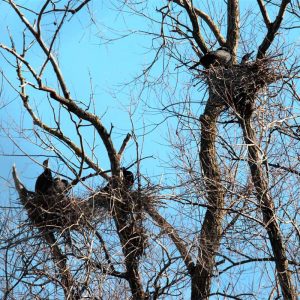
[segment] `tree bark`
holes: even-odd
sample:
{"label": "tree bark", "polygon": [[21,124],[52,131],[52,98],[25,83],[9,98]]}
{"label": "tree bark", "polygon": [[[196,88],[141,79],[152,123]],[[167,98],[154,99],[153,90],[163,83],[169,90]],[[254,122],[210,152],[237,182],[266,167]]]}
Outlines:
{"label": "tree bark", "polygon": [[237,55],[238,46],[240,31],[240,21],[239,4],[239,0],[228,0],[227,5],[227,24],[228,22],[227,29],[227,43],[230,50],[231,50],[233,59],[232,58],[232,63],[237,63],[237,59],[236,55]]}
{"label": "tree bark", "polygon": [[125,258],[126,274],[127,274],[126,278],[129,284],[132,295],[132,300],[144,300],[149,299],[147,295],[144,291],[139,271],[139,258],[136,254],[131,244],[130,237],[132,234],[131,228],[123,217],[119,215],[120,210],[117,217],[115,217],[115,222],[122,246],[123,253]]}
{"label": "tree bark", "polygon": [[[57,267],[59,271],[59,274],[61,278],[60,284],[64,291],[65,299],[73,300],[77,300],[81,298],[80,293],[70,270],[67,264],[67,259],[62,253],[56,242],[55,236],[52,232],[45,229],[41,232],[45,240],[49,245],[53,258],[54,263]],[[14,165],[12,172],[15,186],[20,198],[20,201],[26,209],[28,198],[30,193],[20,181],[17,174],[16,168]]]}
{"label": "tree bark", "polygon": [[[140,235],[137,231],[138,229],[135,223],[136,221],[132,218],[132,214],[134,214],[134,211],[130,211],[128,204],[117,201],[113,204],[114,219],[117,230],[122,247],[124,257],[124,261],[126,269],[126,278],[129,284],[132,295],[132,300],[144,300],[149,299],[148,294],[144,292],[142,281],[139,270],[139,263],[141,255],[141,245],[139,242]],[[130,200],[126,198],[126,193],[123,193],[117,189],[116,192],[116,196],[120,199],[125,199],[125,202]]]}
{"label": "tree bark", "polygon": [[225,192],[221,184],[221,174],[218,166],[216,152],[215,144],[217,133],[217,128],[216,123],[218,118],[224,107],[220,102],[219,98],[212,95],[211,96],[207,103],[204,113],[200,118],[201,124],[201,144],[200,159],[204,175],[207,192],[206,197],[210,206],[207,210],[201,231],[199,243],[200,245],[196,265],[192,274],[192,283],[191,300],[208,299],[211,287],[211,281],[213,269],[215,262],[215,256],[220,244],[220,242],[222,235],[222,223],[224,212],[222,209],[224,206],[224,198]]}
{"label": "tree bark", "polygon": [[256,196],[262,212],[264,224],[268,234],[273,253],[275,260],[277,275],[284,299],[288,300],[296,300],[296,294],[295,289],[292,283],[291,275],[288,269],[288,259],[287,259],[285,246],[279,225],[278,224],[273,200],[268,191],[268,182],[262,166],[261,152],[258,146],[255,133],[252,127],[250,118],[240,121],[242,127],[245,141],[248,147],[248,161],[253,181],[256,191]]}

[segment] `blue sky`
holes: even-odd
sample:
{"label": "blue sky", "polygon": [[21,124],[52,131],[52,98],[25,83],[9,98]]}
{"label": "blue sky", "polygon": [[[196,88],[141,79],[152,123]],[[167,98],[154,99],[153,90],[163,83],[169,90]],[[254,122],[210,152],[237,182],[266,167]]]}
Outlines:
{"label": "blue sky", "polygon": [[[172,162],[172,154],[168,154],[167,141],[168,133],[176,128],[176,121],[169,120],[168,125],[164,124],[158,126],[165,116],[153,108],[161,105],[160,101],[167,102],[169,97],[175,101],[181,97],[191,96],[191,100],[199,100],[202,96],[197,92],[197,88],[188,89],[189,76],[183,73],[178,74],[179,85],[184,88],[174,92],[175,80],[177,75],[174,69],[175,65],[171,64],[170,68],[174,74],[161,88],[160,94],[150,87],[149,91],[140,95],[141,86],[135,83],[128,84],[137,76],[141,74],[146,65],[153,60],[155,52],[150,50],[152,42],[152,36],[135,33],[122,39],[108,43],[106,39],[110,37],[117,38],[129,30],[149,30],[150,23],[141,18],[131,14],[123,15],[113,9],[111,4],[99,4],[93,6],[93,13],[98,26],[91,24],[89,17],[85,12],[81,12],[70,21],[66,23],[57,44],[57,48],[60,65],[72,94],[74,98],[86,101],[90,98],[92,82],[96,112],[107,127],[114,124],[113,139],[118,149],[124,137],[132,129],[128,112],[132,110],[136,132],[143,147],[143,156],[152,156],[142,162],[143,173],[152,177],[154,183],[158,182],[164,172],[169,176],[168,169],[162,168]],[[29,189],[33,189],[36,176],[41,172],[41,168],[36,162],[43,162],[44,156],[34,157],[35,162],[28,157],[13,156],[22,153],[18,146],[27,154],[44,155],[52,155],[51,151],[42,151],[30,143],[19,137],[18,131],[21,126],[30,138],[34,138],[32,131],[32,122],[22,107],[20,100],[9,86],[5,83],[0,98],[0,124],[4,131],[0,130],[0,153],[7,154],[12,156],[0,156],[0,189],[1,195],[0,204],[9,205],[10,199],[14,200],[15,196],[9,198],[9,192],[14,192],[11,176],[12,165],[16,163],[20,176]],[[8,43],[8,28],[15,38],[16,44],[20,47],[22,29],[14,14],[5,3],[0,2],[0,42]],[[51,122],[51,112],[45,96],[33,91],[30,94],[32,103],[37,106],[43,120]],[[249,34],[241,30],[247,43],[240,47],[240,53],[253,49],[260,42],[259,37],[262,32],[256,33],[257,39],[253,39],[253,33]],[[14,84],[16,79],[15,71],[5,61],[0,55],[0,67]],[[135,160],[135,147],[132,142],[126,151],[123,163],[126,166]],[[100,167],[109,168],[107,157],[100,144],[99,149]],[[71,138],[74,134],[74,128],[67,119],[62,118],[64,128]],[[41,57],[38,49],[34,48],[30,57],[34,65],[38,65]],[[241,1],[243,13],[252,6],[255,1]],[[161,75],[161,61],[153,68],[152,76]],[[57,165],[55,159],[51,159],[53,170],[67,171],[61,166]],[[157,3],[162,1],[153,1],[149,10],[154,11],[153,16],[159,18],[154,9]],[[48,70],[47,77],[49,84],[55,84],[53,76]],[[89,129],[84,131],[87,139],[91,138]],[[12,143],[10,137],[16,140],[17,146]],[[145,139],[141,138],[145,130],[147,134]],[[286,38],[300,39],[295,35]],[[198,117],[201,113],[202,106],[197,112]],[[249,19],[241,19],[248,24]],[[160,30],[153,24],[155,30]],[[53,26],[49,23],[49,30]]]}
{"label": "blue sky", "polygon": [[[129,118],[128,110],[134,110],[128,106],[135,101],[133,108],[137,110],[133,117],[139,122],[136,126],[137,134],[142,134],[143,123],[152,124],[161,121],[161,117],[156,114],[145,115],[143,106],[134,95],[138,90],[128,84],[135,76],[140,75],[144,65],[151,61],[153,53],[149,53],[148,48],[150,39],[139,35],[132,35],[111,43],[106,43],[106,38],[113,36],[118,37],[124,33],[124,20],[117,12],[100,5],[94,12],[99,27],[90,25],[89,15],[83,12],[74,17],[71,21],[66,23],[58,40],[58,53],[60,66],[70,90],[74,98],[88,100],[91,94],[91,83],[92,83],[96,110],[98,115],[105,113],[102,121],[109,129],[111,122],[114,127],[114,140],[116,144],[116,148],[120,147],[123,138],[132,128]],[[13,121],[16,127],[21,125],[30,131],[32,123],[22,108],[20,100],[9,86],[5,85],[1,96],[4,106],[0,111],[1,123],[4,128],[12,127]],[[42,169],[27,157],[0,157],[2,164],[1,177],[9,180],[12,163],[16,163],[19,170],[27,179],[29,187],[33,188],[35,177]],[[15,15],[6,4],[1,3],[1,15],[0,28],[4,42],[8,43],[8,27],[15,39],[16,45],[21,46],[21,27]],[[37,105],[40,115],[43,120],[49,119],[49,107],[45,96],[32,91],[30,95],[33,103]],[[2,150],[5,154],[22,154],[6,135],[2,133],[0,138]],[[150,146],[154,138],[156,142],[163,141],[163,135],[160,130],[160,135],[152,134],[146,140],[145,155],[158,155],[163,153]],[[43,152],[23,140],[18,142],[23,151],[29,154],[52,154]],[[7,77],[15,83],[16,76],[14,70],[8,66],[2,58],[0,62],[0,67],[4,70]],[[134,144],[130,144],[123,160],[125,165],[132,163],[135,158]],[[31,60],[35,66],[39,66],[41,55],[37,48],[31,53]],[[125,21],[131,26],[141,27],[143,25],[134,16]],[[65,129],[70,135],[74,134],[73,127],[65,122]],[[100,165],[105,168],[109,168],[107,157]],[[114,34],[111,29],[105,28],[104,23],[114,27]],[[48,82],[53,81],[53,77],[49,71]],[[40,162],[45,158],[41,157],[35,159]],[[153,158],[151,163],[146,161],[149,166],[153,166]],[[3,192],[8,186],[1,186]],[[9,132],[16,137],[10,128]],[[150,175],[154,172],[150,167]],[[47,40],[47,32],[44,39]]]}
{"label": "blue sky", "polygon": [[[129,119],[129,111],[134,112],[133,120],[137,134],[140,138],[144,131],[148,133],[145,140],[140,139],[144,144],[144,156],[151,156],[155,157],[143,162],[144,171],[151,175],[158,174],[162,171],[156,168],[161,164],[156,158],[160,157],[165,161],[169,160],[166,149],[162,145],[166,144],[169,128],[162,125],[155,127],[166,117],[153,107],[161,107],[161,103],[169,97],[174,99],[184,97],[189,93],[191,100],[202,98],[197,92],[197,88],[173,93],[177,74],[172,78],[166,80],[166,84],[162,86],[159,94],[151,89],[146,93],[140,95],[141,86],[131,82],[152,61],[155,54],[151,49],[153,36],[136,32],[149,31],[159,32],[159,27],[154,23],[132,14],[121,14],[111,2],[93,2],[91,9],[96,25],[91,23],[89,15],[83,11],[66,23],[57,42],[56,50],[58,55],[60,66],[67,82],[73,98],[86,101],[90,98],[93,85],[93,95],[97,114],[103,116],[102,121],[109,128],[112,122],[114,129],[114,140],[118,148],[127,132],[131,131],[132,127]],[[9,86],[5,85],[2,91],[0,105],[10,103],[0,110],[1,125],[5,128],[18,127],[22,122],[30,133],[32,123],[23,109],[19,99]],[[8,30],[13,34],[17,46],[21,46],[21,35],[23,28],[7,4],[0,2],[1,13],[0,28],[1,42],[8,43]],[[9,179],[12,164],[16,162],[18,169],[25,172],[28,179],[28,184],[33,187],[33,180],[40,171],[40,167],[27,158],[1,156],[3,167],[0,174],[4,179]],[[38,105],[40,115],[45,121],[49,116],[49,107],[45,96],[31,91],[30,95],[32,103]],[[4,154],[20,153],[3,132],[0,137]],[[0,67],[9,79],[15,82],[16,77],[14,69],[9,67],[2,56],[0,60]],[[253,49],[260,39],[248,39],[247,33],[242,30],[242,34],[249,43],[240,46],[241,53]],[[125,166],[133,162],[135,158],[135,149],[132,143],[125,153],[124,162]],[[45,154],[23,140],[20,147],[29,154]],[[37,67],[41,60],[41,55],[37,47],[32,51],[31,60]],[[46,41],[55,27],[52,19],[47,20],[43,23],[48,26],[44,36]],[[159,19],[159,15],[154,9],[160,5],[160,1],[152,1],[148,8],[154,18]],[[241,11],[244,15],[253,7],[253,3],[248,1],[241,1]],[[154,66],[151,74],[155,77],[161,74],[162,60]],[[68,123],[62,121],[65,129],[72,137],[74,128]],[[179,76],[180,83],[186,84],[190,79],[182,72]],[[215,11],[211,13],[217,15],[219,11],[219,6],[223,1],[215,2]],[[102,168],[109,168],[107,157],[101,163]],[[49,72],[46,80],[53,85],[53,75]],[[176,127],[176,123],[169,121],[169,126]],[[247,23],[251,19],[243,18],[240,20]],[[174,71],[175,65],[171,64],[170,71]],[[106,41],[109,37],[116,40],[110,42]],[[126,38],[119,39],[126,33]],[[134,34],[127,35],[129,31]],[[201,114],[201,109],[196,113]],[[36,158],[40,162],[44,160]]]}

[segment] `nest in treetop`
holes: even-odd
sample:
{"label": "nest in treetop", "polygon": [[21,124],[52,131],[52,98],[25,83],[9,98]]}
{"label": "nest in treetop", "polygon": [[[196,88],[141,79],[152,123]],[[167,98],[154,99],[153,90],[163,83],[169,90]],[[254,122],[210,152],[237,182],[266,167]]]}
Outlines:
{"label": "nest in treetop", "polygon": [[127,215],[132,214],[138,214],[141,216],[149,205],[154,205],[156,201],[152,194],[147,190],[132,191],[124,189],[114,190],[113,189],[107,192],[102,192],[101,189],[91,194],[85,199],[76,198],[63,193],[41,194],[34,193],[26,190],[26,195],[21,198],[21,202],[26,210],[31,221],[36,227],[43,227],[47,226],[48,228],[71,227],[75,230],[80,225],[85,225],[86,219],[93,224],[93,221],[98,221],[106,215],[114,216],[116,205],[122,213]]}
{"label": "nest in treetop", "polygon": [[[43,232],[46,230],[63,232],[67,229],[80,231],[81,226],[90,228],[90,224],[100,221],[105,216],[101,211],[106,210],[106,214],[123,219],[124,225],[121,229],[123,237],[126,241],[127,256],[132,256],[136,258],[142,256],[148,244],[148,237],[146,229],[143,225],[145,205],[150,205],[151,201],[149,196],[137,191],[121,191],[122,200],[117,198],[114,191],[105,194],[98,192],[86,201],[73,198],[61,193],[54,193],[50,195],[45,195],[33,193],[27,191],[27,195],[21,201],[28,214],[29,219],[32,224]],[[90,200],[93,199],[93,206]],[[118,206],[118,213],[115,211]],[[98,208],[103,208],[100,212]]]}
{"label": "nest in treetop", "polygon": [[22,201],[21,201],[28,214],[29,219],[32,224],[36,227],[40,229],[55,230],[65,230],[63,229],[77,230],[79,226],[85,224],[86,216],[87,211],[84,211],[86,207],[81,207],[80,203],[74,198],[66,195],[62,193],[54,193],[50,195],[46,195],[33,193],[30,193],[27,197],[23,197]]}
{"label": "nest in treetop", "polygon": [[138,257],[142,256],[148,244],[148,236],[147,231],[144,226],[145,213],[148,207],[152,207],[157,205],[157,199],[153,196],[153,192],[148,188],[136,190],[137,191],[124,188],[114,189],[107,189],[103,188],[90,195],[88,202],[90,207],[96,212],[100,210],[110,217],[117,219],[124,226],[119,230],[122,232],[122,236],[126,241],[127,256],[131,256]]}
{"label": "nest in treetop", "polygon": [[125,213],[140,213],[146,211],[146,207],[157,205],[157,199],[153,195],[152,191],[148,188],[136,190],[120,189],[115,189],[103,191],[105,189],[101,188],[94,193],[90,194],[88,202],[90,206],[94,207],[96,209],[102,209],[107,213],[113,216],[114,212],[114,208],[116,205]]}
{"label": "nest in treetop", "polygon": [[255,109],[255,101],[260,91],[283,76],[280,73],[280,60],[266,57],[267,58],[260,59],[253,62],[248,62],[244,64],[231,65],[226,67],[222,66],[213,66],[204,72],[205,78],[209,86],[210,91],[212,95],[217,96],[220,100],[219,102],[227,107],[232,109],[238,115],[243,118],[250,117]]}
{"label": "nest in treetop", "polygon": [[140,257],[144,252],[147,245],[148,235],[143,223],[146,209],[156,204],[153,196],[153,192],[149,189],[133,191],[125,187],[117,189],[110,188],[103,193],[103,188],[83,199],[76,198],[64,192],[58,192],[54,191],[48,194],[35,193],[27,190],[18,177],[14,166],[13,174],[15,185],[20,197],[20,201],[26,210],[31,223],[42,232],[53,231],[64,232],[66,229],[79,231],[85,227],[91,230],[91,225],[103,221],[106,214],[118,221],[119,227],[119,234],[123,241],[126,256],[136,258]]}

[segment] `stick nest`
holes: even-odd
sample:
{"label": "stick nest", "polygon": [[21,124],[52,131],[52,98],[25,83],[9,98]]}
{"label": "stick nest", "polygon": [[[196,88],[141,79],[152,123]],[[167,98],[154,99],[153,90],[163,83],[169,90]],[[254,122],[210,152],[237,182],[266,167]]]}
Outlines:
{"label": "stick nest", "polygon": [[80,231],[84,228],[90,229],[99,222],[104,221],[105,217],[113,218],[116,221],[118,233],[122,243],[126,257],[130,257],[136,259],[142,256],[148,244],[148,236],[147,231],[144,225],[145,213],[148,207],[157,205],[153,192],[148,188],[135,191],[129,190],[123,187],[118,189],[109,189],[104,192],[100,189],[84,199],[75,198],[63,192],[54,191],[48,194],[38,194],[27,190],[18,178],[15,168],[13,168],[13,174],[15,185],[20,197],[20,201],[26,210],[31,224],[32,224],[42,232],[46,233],[50,231],[54,231],[63,232],[73,230]]}
{"label": "stick nest", "polygon": [[62,230],[67,229],[71,230],[74,229],[78,230],[80,225],[84,225],[88,211],[85,211],[85,207],[82,207],[78,201],[78,200],[62,193],[54,193],[50,195],[45,195],[39,194],[31,193],[21,201],[28,214],[29,219],[32,224],[36,227],[40,229],[45,228],[49,230]]}
{"label": "stick nest", "polygon": [[88,204],[95,209],[101,209],[105,211],[113,217],[114,209],[115,205],[118,205],[124,212],[129,213],[133,212],[136,213],[141,213],[145,211],[149,206],[156,206],[159,204],[156,197],[154,197],[153,192],[150,188],[142,188],[136,191],[134,190],[123,189],[104,191],[101,188],[97,191],[89,195]]}
{"label": "stick nest", "polygon": [[208,83],[211,94],[217,96],[221,105],[225,105],[226,108],[231,108],[240,118],[250,117],[255,109],[255,101],[259,93],[265,88],[272,83],[275,82],[282,77],[280,65],[282,60],[271,58],[265,58],[256,61],[238,65],[233,65],[226,68],[221,66],[212,67],[203,73],[204,75],[204,79]]}
{"label": "stick nest", "polygon": [[121,189],[114,189],[104,192],[100,189],[95,193],[90,196],[89,203],[90,206],[97,211],[104,211],[108,216],[117,220],[119,224],[123,224],[122,228],[119,229],[120,236],[126,243],[126,250],[125,257],[138,257],[142,256],[148,244],[148,236],[147,231],[144,225],[145,217],[145,213],[149,207],[158,206],[157,198],[153,196],[153,192],[148,188],[136,191],[132,191],[125,188]]}

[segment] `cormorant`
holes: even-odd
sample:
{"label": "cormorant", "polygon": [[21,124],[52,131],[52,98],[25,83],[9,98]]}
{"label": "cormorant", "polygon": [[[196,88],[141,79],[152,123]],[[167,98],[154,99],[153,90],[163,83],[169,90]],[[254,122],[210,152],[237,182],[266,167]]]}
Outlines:
{"label": "cormorant", "polygon": [[254,51],[247,53],[243,56],[241,60],[241,64],[244,64],[248,62],[254,52]]}
{"label": "cormorant", "polygon": [[101,194],[102,193],[109,193],[111,189],[111,185],[109,181],[107,184],[107,185],[99,190]]}
{"label": "cormorant", "polygon": [[58,177],[56,177],[53,182],[53,187],[55,191],[56,192],[63,193],[67,193],[68,191],[69,183],[66,179],[62,179]]}
{"label": "cormorant", "polygon": [[41,194],[46,194],[50,192],[53,184],[53,179],[51,171],[49,167],[48,168],[49,160],[50,159],[46,159],[43,163],[44,171],[43,173],[39,175],[36,181],[35,188],[35,192]]}
{"label": "cormorant", "polygon": [[217,49],[218,50],[208,52],[208,53],[201,57],[200,62],[206,69],[210,68],[210,66],[214,65],[219,66],[217,65],[225,66],[229,64],[232,58],[231,54],[228,48],[224,47],[221,47]]}
{"label": "cormorant", "polygon": [[133,186],[134,182],[134,176],[132,172],[127,170],[126,168],[122,167],[121,169],[123,173],[123,180],[124,186],[128,189],[129,189]]}
{"label": "cormorant", "polygon": [[[131,189],[134,183],[134,176],[132,172],[127,170],[125,167],[122,167],[121,170],[123,174],[123,186],[128,189]],[[105,193],[109,193],[112,187],[110,182],[108,182],[106,186],[102,188],[101,188],[100,192]]]}

